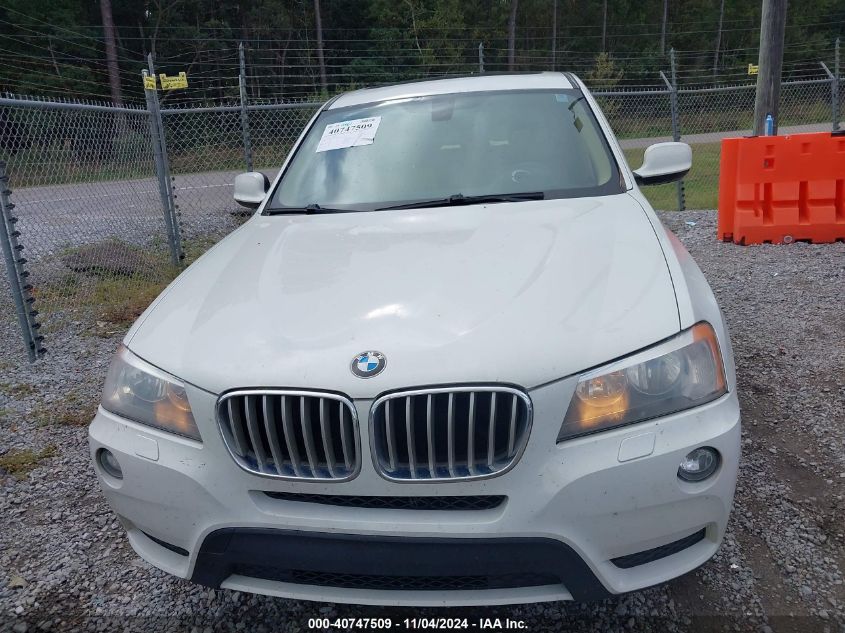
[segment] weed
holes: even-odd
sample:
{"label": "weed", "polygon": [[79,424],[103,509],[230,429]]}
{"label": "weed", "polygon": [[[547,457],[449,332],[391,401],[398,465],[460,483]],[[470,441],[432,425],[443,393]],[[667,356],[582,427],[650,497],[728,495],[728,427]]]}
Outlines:
{"label": "weed", "polygon": [[37,390],[35,386],[27,383],[19,383],[15,384],[9,383],[0,383],[0,391],[14,398],[22,398],[34,394]]}
{"label": "weed", "polygon": [[36,426],[41,427],[53,425],[59,425],[79,427],[87,426],[95,416],[99,401],[97,397],[71,390],[59,403],[41,404],[31,410],[29,417]]}
{"label": "weed", "polygon": [[59,413],[56,421],[59,425],[82,427],[89,425],[94,417],[96,412],[96,405],[87,409],[80,409],[72,411],[65,410]]}
{"label": "weed", "polygon": [[163,290],[170,281],[166,276],[154,279],[105,277],[98,280],[93,289],[93,296],[90,304],[99,314],[101,319],[109,323],[129,327]]}
{"label": "weed", "polygon": [[120,326],[129,326],[180,271],[177,267],[170,265],[166,251],[152,246],[145,248],[112,239],[64,250],[61,255],[62,261],[73,271],[36,286],[33,292],[39,309],[44,314],[59,312],[74,314],[74,320],[97,319]]}
{"label": "weed", "polygon": [[56,450],[55,446],[51,445],[46,447],[37,453],[29,449],[14,449],[0,456],[0,469],[19,480],[23,479],[37,466],[40,461],[56,455]]}

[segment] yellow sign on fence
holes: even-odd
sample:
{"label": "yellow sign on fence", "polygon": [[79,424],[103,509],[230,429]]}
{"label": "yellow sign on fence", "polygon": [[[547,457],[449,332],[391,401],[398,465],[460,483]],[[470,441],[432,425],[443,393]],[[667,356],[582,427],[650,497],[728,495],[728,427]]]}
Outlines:
{"label": "yellow sign on fence", "polygon": [[185,72],[181,72],[176,76],[169,77],[163,73],[159,75],[160,79],[161,89],[166,90],[183,89],[188,87],[187,76]]}
{"label": "yellow sign on fence", "polygon": [[750,63],[748,65],[748,75],[754,75],[758,74],[759,69],[759,65],[755,65]]}
{"label": "yellow sign on fence", "polygon": [[144,89],[147,90],[156,90],[156,81],[154,76],[147,75],[143,77]]}

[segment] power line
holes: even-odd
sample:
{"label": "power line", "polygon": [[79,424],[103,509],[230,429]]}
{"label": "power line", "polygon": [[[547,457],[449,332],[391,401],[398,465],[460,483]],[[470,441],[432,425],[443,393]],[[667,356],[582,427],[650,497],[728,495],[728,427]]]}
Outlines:
{"label": "power line", "polygon": [[[11,7],[6,6],[3,10],[20,15],[50,27],[52,29],[56,29],[68,32],[72,34],[90,39],[97,39],[90,36],[41,19],[26,13],[17,10]],[[79,27],[82,28],[90,28],[101,29],[103,25],[95,25],[97,26]],[[27,28],[17,24],[13,24],[11,25],[17,28]],[[117,48],[123,48],[119,44]],[[123,49],[129,52],[128,49]],[[37,33],[37,31],[32,31]]]}

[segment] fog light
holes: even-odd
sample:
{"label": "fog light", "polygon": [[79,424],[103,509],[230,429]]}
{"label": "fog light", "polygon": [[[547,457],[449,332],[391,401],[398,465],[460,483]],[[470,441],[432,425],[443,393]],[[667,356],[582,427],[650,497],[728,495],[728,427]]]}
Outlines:
{"label": "fog light", "polygon": [[699,447],[688,453],[680,465],[678,471],[678,477],[685,481],[692,482],[699,482],[704,480],[711,476],[718,469],[720,462],[720,456],[717,450],[710,447]]}
{"label": "fog light", "polygon": [[116,458],[112,452],[107,449],[101,448],[97,454],[97,459],[100,466],[107,474],[117,479],[122,479],[123,477],[121,468]]}

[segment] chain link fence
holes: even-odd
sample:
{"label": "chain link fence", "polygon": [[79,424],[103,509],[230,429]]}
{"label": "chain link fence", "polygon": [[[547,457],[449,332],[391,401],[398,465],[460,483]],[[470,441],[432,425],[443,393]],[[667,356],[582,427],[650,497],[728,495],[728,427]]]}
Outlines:
{"label": "chain link fence", "polygon": [[321,103],[254,105],[245,107],[248,126],[245,131],[240,106],[161,110],[177,212],[180,218],[185,249],[189,254],[205,247],[237,226],[247,210],[233,202],[232,189],[235,176],[251,167],[255,170],[262,171],[272,180],[294,142]]}
{"label": "chain link fence", "polygon": [[[63,323],[79,321],[79,306],[96,306],[119,295],[129,300],[133,288],[167,278],[167,246],[162,242],[163,218],[158,204],[148,112],[138,109],[2,98],[0,106],[8,204],[4,208],[5,221],[18,241],[13,266],[5,265],[14,301],[27,304],[27,316],[43,333]],[[31,352],[43,348],[25,331],[25,347]],[[24,297],[17,296],[21,289],[26,290]]]}
{"label": "chain link fence", "polygon": [[[243,208],[233,203],[232,186],[235,175],[252,167],[272,178],[320,103],[248,103],[242,89],[240,102],[212,107],[168,107],[155,91],[148,91],[147,108],[118,108],[104,104],[60,102],[18,98],[0,98],[0,160],[0,183],[5,176],[0,232],[6,276],[0,290],[0,325],[13,327],[16,320],[24,337],[23,350],[35,359],[43,347],[50,347],[51,332],[61,329],[79,331],[128,325],[182,268],[244,220]],[[750,133],[755,89],[753,84],[697,90],[678,88],[665,76],[657,89],[628,91],[599,89],[594,92],[632,166],[639,166],[647,145],[679,137],[693,147],[693,169],[684,183],[646,188],[646,194],[657,209],[717,207],[720,138]],[[831,78],[783,84],[781,100],[780,132],[834,130],[838,128],[842,84]]]}

